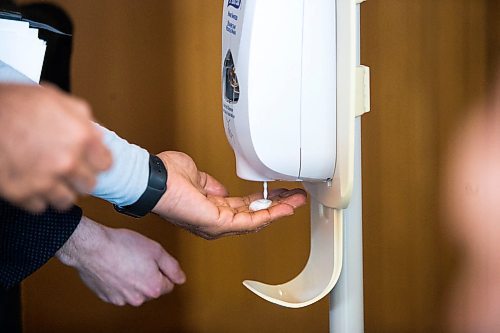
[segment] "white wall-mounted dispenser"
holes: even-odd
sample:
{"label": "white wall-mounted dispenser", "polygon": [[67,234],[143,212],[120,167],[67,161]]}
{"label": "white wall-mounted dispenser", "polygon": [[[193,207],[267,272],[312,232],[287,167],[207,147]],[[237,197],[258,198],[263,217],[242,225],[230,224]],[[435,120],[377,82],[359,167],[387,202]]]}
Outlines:
{"label": "white wall-mounted dispenser", "polygon": [[311,250],[309,260],[302,272],[291,281],[278,285],[269,285],[254,281],[245,281],[244,285],[262,298],[280,305],[295,308],[307,306],[326,296],[337,283],[342,269],[346,238],[344,234],[344,210],[349,206],[355,182],[361,182],[356,177],[355,159],[360,150],[356,147],[359,116],[369,111],[369,68],[359,65],[359,4],[365,0],[225,0],[223,16],[222,79],[223,119],[227,138],[235,152],[237,173],[240,178],[255,181],[270,181],[275,180],[302,181],[311,198]]}

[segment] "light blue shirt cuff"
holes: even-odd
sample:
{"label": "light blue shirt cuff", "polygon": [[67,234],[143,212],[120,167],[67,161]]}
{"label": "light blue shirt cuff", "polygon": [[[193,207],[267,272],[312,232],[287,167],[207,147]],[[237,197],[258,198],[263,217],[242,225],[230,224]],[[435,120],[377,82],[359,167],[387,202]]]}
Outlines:
{"label": "light blue shirt cuff", "polygon": [[113,163],[112,167],[98,176],[96,186],[91,194],[96,197],[103,199],[119,206],[126,206],[135,203],[145,191],[147,187],[149,176],[149,153],[144,149],[136,145],[132,144],[121,138],[114,132],[109,130],[96,123],[97,128],[103,133],[103,139],[104,143],[112,153]]}

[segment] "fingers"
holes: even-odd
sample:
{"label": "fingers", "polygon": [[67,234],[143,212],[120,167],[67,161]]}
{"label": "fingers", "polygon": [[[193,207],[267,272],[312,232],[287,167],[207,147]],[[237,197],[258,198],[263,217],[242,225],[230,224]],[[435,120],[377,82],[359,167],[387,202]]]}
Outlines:
{"label": "fingers", "polygon": [[79,193],[86,194],[92,192],[97,180],[99,173],[108,169],[112,163],[112,156],[110,151],[106,148],[101,140],[101,135],[92,127],[92,132],[96,133],[95,137],[90,137],[84,145],[79,157],[75,157],[77,161],[73,164],[73,168],[68,171],[65,177],[70,185],[74,189]]}
{"label": "fingers", "polygon": [[115,297],[115,299],[109,302],[115,305],[122,306],[128,304],[135,307],[139,307],[148,301],[160,298],[161,296],[172,292],[175,286],[169,279],[158,272],[159,277],[154,278],[158,281],[151,285],[146,286],[142,289],[128,290],[123,291],[117,295],[120,297]]}
{"label": "fingers", "polygon": [[[244,197],[235,197],[225,198],[225,199],[229,206],[236,209],[241,208],[247,208],[253,201],[264,198],[262,193],[255,193]],[[289,192],[289,190],[282,188],[278,189],[275,189],[269,192],[268,198],[271,200],[275,199],[285,192]]]}
{"label": "fingers", "polygon": [[100,172],[108,170],[112,163],[112,157],[111,153],[103,143],[101,133],[97,130],[92,122],[87,122],[87,135],[86,135],[81,148],[80,155],[75,157],[77,160],[75,167],[68,175],[72,185],[79,193],[87,193],[91,192],[96,182],[96,178]]}
{"label": "fingers", "polygon": [[171,280],[166,277],[162,276],[162,280],[160,291],[153,295],[152,295],[154,299],[156,299],[163,295],[167,294],[173,291],[175,285]]}
{"label": "fingers", "polygon": [[50,205],[55,208],[59,210],[65,210],[71,207],[72,203],[76,200],[76,196],[75,192],[71,190],[68,186],[63,183],[58,183],[49,191],[46,197]]}
{"label": "fingers", "polygon": [[307,196],[306,192],[302,189],[296,189],[288,190],[281,192],[275,196],[271,196],[271,200],[275,201],[276,200],[281,204],[285,204],[295,209],[305,204]]}
{"label": "fingers", "polygon": [[71,96],[63,96],[63,103],[67,104],[67,109],[72,111],[74,115],[80,118],[80,120],[84,126],[87,134],[84,143],[85,145],[83,151],[83,160],[93,172],[98,172],[106,170],[111,166],[111,161],[112,159],[111,154],[102,141],[102,133],[97,129],[92,121],[92,114],[91,107],[83,100]]}
{"label": "fingers", "polygon": [[65,210],[71,207],[76,198],[75,192],[68,187],[64,182],[57,182],[47,190],[40,191],[30,196],[25,197],[15,202],[24,209],[35,214],[44,212],[49,205],[58,210]]}
{"label": "fingers", "polygon": [[79,98],[69,94],[65,93],[55,86],[50,84],[45,84],[46,92],[56,97],[59,102],[66,110],[71,110],[72,114],[76,116],[82,120],[89,121],[93,119],[92,115],[91,108],[87,102]]}
{"label": "fingers", "polygon": [[71,187],[79,193],[86,194],[92,192],[97,180],[99,173],[108,169],[112,163],[112,156],[110,151],[105,146],[101,139],[102,139],[101,134],[94,128],[92,123],[89,122],[89,133],[88,137],[85,141],[79,155],[74,157],[75,161],[72,168],[64,175]]}
{"label": "fingers", "polygon": [[162,249],[160,256],[156,261],[158,268],[157,275],[149,278],[148,282],[134,292],[127,291],[126,302],[127,303],[133,306],[140,306],[145,302],[150,300],[157,299],[163,295],[172,292],[176,284],[181,284],[185,282],[186,278],[177,261]]}
{"label": "fingers", "polygon": [[[221,236],[247,233],[257,231],[268,225],[273,221],[283,217],[292,215],[295,209],[306,203],[306,194],[304,190],[300,189],[295,189],[291,190],[279,190],[274,192],[272,198],[273,204],[270,208],[263,210],[254,212],[248,211],[248,205],[241,205],[236,209],[232,207],[224,206],[218,206],[219,210],[219,220],[217,224],[211,228],[206,228],[206,233],[213,238]],[[258,195],[252,195],[242,198],[232,198],[232,204],[237,205],[243,203],[247,203],[254,198],[258,198]]]}
{"label": "fingers", "polygon": [[78,193],[85,194],[92,192],[92,191],[95,186],[99,172],[103,171],[111,165],[111,153],[105,148],[103,144],[93,139],[91,141],[91,146],[87,145],[83,147],[81,154],[63,176],[63,179],[67,182],[70,187]]}
{"label": "fingers", "polygon": [[234,216],[234,220],[232,226],[229,231],[234,232],[246,232],[257,231],[268,225],[271,222],[280,218],[292,215],[294,212],[294,208],[286,204],[276,204],[267,209],[254,212],[244,212],[238,213]]}
{"label": "fingers", "polygon": [[148,301],[160,298],[161,296],[169,293],[173,291],[175,284],[158,271],[158,276],[154,277],[155,283],[150,283],[142,288],[135,291],[132,296],[127,297],[127,303],[134,306],[139,306]]}
{"label": "fingers", "polygon": [[87,167],[88,171],[84,173],[95,175],[99,172],[107,170],[111,165],[112,159],[111,154],[102,141],[102,133],[97,129],[92,121],[92,111],[90,105],[85,101],[76,97],[62,93],[55,87],[48,86],[47,91],[52,94],[57,95],[59,103],[72,115],[75,122],[74,133],[79,133],[79,140],[75,143],[80,150],[78,156],[74,156],[77,163],[83,166],[80,171]]}
{"label": "fingers", "polygon": [[162,252],[160,256],[156,261],[161,272],[171,281],[176,284],[182,284],[186,281],[186,277],[179,264],[177,260],[171,256],[165,251],[162,248]]}
{"label": "fingers", "polygon": [[79,193],[90,193],[94,187],[96,183],[96,178],[97,176],[94,171],[90,169],[87,165],[81,164],[76,164],[73,170],[69,172],[65,178],[69,184],[73,189]]}
{"label": "fingers", "polygon": [[111,153],[102,142],[102,135],[98,130],[94,128],[93,131],[95,134],[89,142],[86,147],[84,153],[85,158],[91,169],[98,172],[107,170],[111,167],[112,161],[112,155]]}
{"label": "fingers", "polygon": [[19,203],[19,204],[22,208],[27,210],[31,212],[32,213],[41,213],[45,210],[47,205],[45,200],[42,197],[38,196],[33,196]]}
{"label": "fingers", "polygon": [[159,245],[158,245],[152,253],[156,253],[151,264],[155,266],[156,273],[148,276],[150,277],[142,282],[144,282],[142,287],[137,290],[136,297],[127,303],[136,306],[138,306],[149,300],[156,299],[165,294],[172,292],[176,284],[181,284],[185,282],[186,278],[184,273],[181,269],[178,261],[169,254]]}

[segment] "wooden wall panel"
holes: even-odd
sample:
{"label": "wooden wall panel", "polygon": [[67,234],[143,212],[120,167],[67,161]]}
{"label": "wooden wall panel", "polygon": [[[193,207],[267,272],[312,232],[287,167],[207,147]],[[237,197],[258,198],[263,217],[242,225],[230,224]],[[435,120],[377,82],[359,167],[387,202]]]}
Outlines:
{"label": "wooden wall panel", "polygon": [[383,1],[367,1],[363,10],[362,49],[362,61],[372,67],[372,113],[364,117],[363,125],[363,182],[364,192],[366,332],[441,332],[447,290],[455,268],[455,250],[442,234],[439,212],[439,182],[443,156],[451,134],[469,105],[484,93],[486,72],[486,42],[485,2],[479,1],[412,1],[387,0]]}
{"label": "wooden wall panel", "polygon": [[[372,68],[372,112],[363,120],[363,147],[366,332],[439,332],[444,297],[456,260],[453,247],[442,239],[438,209],[440,160],[450,134],[467,105],[484,91],[486,72],[486,0],[369,0],[363,6],[363,62]],[[76,28],[73,74],[74,92],[90,101],[99,120],[129,140],[156,152],[167,149],[184,151],[190,154],[202,168],[222,180],[235,195],[260,189],[258,185],[236,179],[232,153],[225,139],[220,113],[220,27],[222,1],[102,0],[56,0],[73,16]],[[283,309],[256,298],[240,285],[242,278],[257,278],[277,284],[299,273],[308,255],[308,208],[258,234],[210,242],[198,239],[152,216],[140,222],[115,214],[107,204],[88,198],[82,203],[88,215],[108,225],[135,229],[161,242],[167,250],[179,259],[188,276],[188,283],[171,294],[140,308],[118,308],[102,303],[82,285],[75,273],[53,261],[24,284],[24,324],[26,333],[41,332],[328,332],[328,300],[300,310]]]}
{"label": "wooden wall panel", "polygon": [[500,20],[500,2],[496,0],[487,0],[487,13],[488,17],[487,19],[488,25],[487,29],[488,29],[487,39],[488,43],[488,54],[490,81],[492,81],[497,78],[498,75],[500,75],[500,28],[499,24]]}

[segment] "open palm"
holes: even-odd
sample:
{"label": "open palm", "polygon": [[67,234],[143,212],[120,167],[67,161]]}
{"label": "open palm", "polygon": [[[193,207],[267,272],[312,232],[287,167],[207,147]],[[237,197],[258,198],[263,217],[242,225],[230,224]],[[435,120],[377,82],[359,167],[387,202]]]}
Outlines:
{"label": "open palm", "polygon": [[211,176],[198,170],[195,163],[188,155],[178,152],[163,152],[158,155],[164,163],[168,171],[167,190],[156,206],[153,211],[161,217],[206,239],[214,239],[223,236],[248,233],[258,231],[275,220],[285,216],[293,215],[295,208],[305,205],[306,195],[302,189],[279,189],[271,191],[269,198],[274,203],[267,209],[255,212],[249,210],[249,205],[252,201],[262,198],[262,193],[257,193],[242,197],[229,197],[227,191],[223,185]]}

